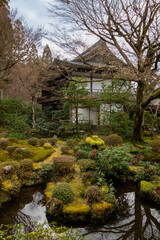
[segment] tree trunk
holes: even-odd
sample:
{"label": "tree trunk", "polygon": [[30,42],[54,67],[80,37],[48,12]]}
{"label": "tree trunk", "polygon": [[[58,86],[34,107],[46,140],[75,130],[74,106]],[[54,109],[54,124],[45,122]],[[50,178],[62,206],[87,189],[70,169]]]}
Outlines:
{"label": "tree trunk", "polygon": [[142,142],[142,124],[144,112],[144,110],[142,106],[144,94],[144,83],[143,81],[139,81],[138,84],[137,90],[136,105],[136,109],[134,121],[133,137],[132,139],[133,143],[140,142]]}
{"label": "tree trunk", "polygon": [[76,132],[78,135],[79,130],[78,132],[78,123],[79,125],[78,118],[78,106],[75,107],[76,117]]}
{"label": "tree trunk", "polygon": [[35,128],[35,111],[34,104],[35,96],[33,94],[32,99],[32,127]]}

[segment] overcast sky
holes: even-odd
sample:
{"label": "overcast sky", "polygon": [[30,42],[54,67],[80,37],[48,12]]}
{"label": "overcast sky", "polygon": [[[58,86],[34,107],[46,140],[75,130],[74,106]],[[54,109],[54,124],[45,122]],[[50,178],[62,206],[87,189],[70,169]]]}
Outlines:
{"label": "overcast sky", "polygon": [[[30,27],[41,27],[43,26],[45,30],[49,30],[50,28],[49,22],[50,20],[48,16],[48,13],[46,8],[47,4],[50,0],[10,0],[10,7],[18,10],[18,16],[23,16]],[[44,46],[48,43],[52,49],[53,47],[53,46],[47,39],[43,39],[42,44]],[[53,49],[52,50],[53,52]]]}

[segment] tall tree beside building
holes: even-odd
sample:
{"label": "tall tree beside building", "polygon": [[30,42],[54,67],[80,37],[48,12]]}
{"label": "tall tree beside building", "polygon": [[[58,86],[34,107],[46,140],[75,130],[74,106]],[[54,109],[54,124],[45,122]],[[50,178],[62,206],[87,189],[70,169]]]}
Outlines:
{"label": "tall tree beside building", "polygon": [[[160,54],[160,4],[159,0],[98,0],[83,0],[79,1],[71,0],[68,1],[60,0],[58,2],[52,1],[49,11],[54,18],[57,16],[61,23],[65,23],[65,29],[67,29],[69,33],[69,37],[67,37],[67,30],[65,33],[62,28],[60,32],[64,32],[64,38],[67,39],[71,39],[70,42],[73,42],[71,37],[76,35],[80,36],[83,31],[86,31],[100,38],[105,41],[109,48],[115,50],[117,55],[126,63],[126,67],[121,68],[113,63],[111,65],[116,69],[117,75],[113,74],[113,78],[123,80],[136,82],[137,86],[136,101],[136,108],[134,124],[133,138],[133,142],[142,141],[142,124],[145,107],[154,99],[160,97],[160,89],[158,84],[160,79],[158,72],[159,70]],[[103,66],[96,66],[100,68]]]}

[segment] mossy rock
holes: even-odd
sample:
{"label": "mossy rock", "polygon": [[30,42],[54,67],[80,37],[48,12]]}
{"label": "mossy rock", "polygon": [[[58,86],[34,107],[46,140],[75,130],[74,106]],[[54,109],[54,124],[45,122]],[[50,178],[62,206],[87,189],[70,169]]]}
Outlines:
{"label": "mossy rock", "polygon": [[101,223],[106,221],[107,219],[108,218],[109,218],[111,214],[115,209],[114,205],[112,203],[108,203],[104,201],[100,203],[94,203],[92,204],[91,217],[91,221],[96,221],[96,222],[100,221]]}
{"label": "mossy rock", "polygon": [[57,219],[62,215],[63,203],[60,199],[55,198],[51,198],[53,199],[50,199],[47,201],[46,208],[48,214],[52,216],[52,218],[56,218]]}
{"label": "mossy rock", "polygon": [[49,143],[44,143],[43,147],[45,148],[43,149],[52,149],[52,145]]}
{"label": "mossy rock", "polygon": [[72,222],[73,222],[77,221],[75,222],[83,221],[83,222],[87,220],[89,214],[91,209],[90,208],[88,204],[84,203],[72,203],[68,205],[63,207],[63,211],[64,217],[68,220]]}
{"label": "mossy rock", "polygon": [[18,173],[20,168],[20,166],[18,162],[14,161],[8,161],[0,164],[0,169],[1,169],[3,174],[11,174],[9,175],[16,173]]}
{"label": "mossy rock", "polygon": [[6,180],[2,182],[2,190],[9,193],[11,195],[16,195],[20,190],[21,186],[22,186],[20,181],[17,179],[13,179],[15,180]]}
{"label": "mossy rock", "polygon": [[141,181],[140,184],[140,190],[144,193],[148,193],[153,192],[151,191],[155,188],[153,184],[150,182],[145,181]]}

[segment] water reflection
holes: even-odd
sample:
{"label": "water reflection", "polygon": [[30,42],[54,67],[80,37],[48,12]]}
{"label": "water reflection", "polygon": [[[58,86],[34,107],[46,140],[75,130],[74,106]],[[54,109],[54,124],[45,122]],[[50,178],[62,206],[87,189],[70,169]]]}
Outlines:
{"label": "water reflection", "polygon": [[129,193],[124,193],[118,198],[120,205],[120,207],[117,218],[113,221],[108,222],[105,226],[96,229],[90,228],[81,228],[80,231],[87,239],[102,240],[156,240],[160,240],[160,210],[155,209],[151,208],[147,205],[140,202],[137,192],[127,192]]}
{"label": "water reflection", "polygon": [[[79,228],[80,233],[82,233],[87,239],[102,240],[160,240],[160,210],[149,206],[140,202],[136,189],[130,188],[126,189],[126,187],[122,187],[117,190],[118,194],[119,210],[115,219],[111,220],[105,225],[102,227],[91,227]],[[45,211],[46,211],[43,192],[41,187],[32,188],[25,188],[21,190],[19,197],[11,202],[4,204],[0,211],[0,224],[10,224],[23,223],[25,227],[25,232],[31,231],[35,229],[35,224],[33,224],[33,221],[43,222],[47,222],[46,214]]]}
{"label": "water reflection", "polygon": [[35,227],[34,221],[35,222],[41,223],[48,222],[46,216],[46,209],[44,201],[44,195],[42,191],[42,187],[37,187],[35,188],[25,188],[21,190],[20,194],[17,199],[13,199],[12,202],[7,203],[3,205],[3,206],[0,210],[0,224],[11,224],[13,225],[18,223],[22,223],[24,226],[24,231],[27,232],[34,231]]}

